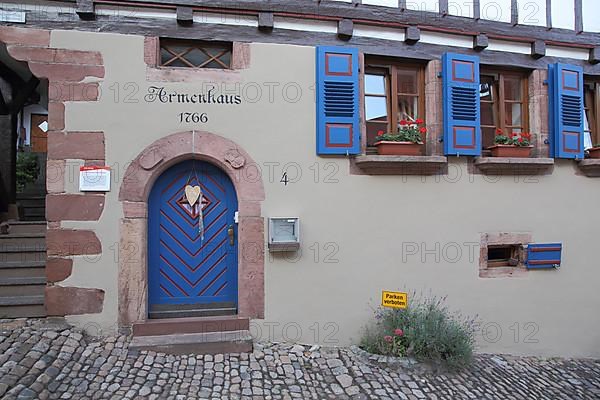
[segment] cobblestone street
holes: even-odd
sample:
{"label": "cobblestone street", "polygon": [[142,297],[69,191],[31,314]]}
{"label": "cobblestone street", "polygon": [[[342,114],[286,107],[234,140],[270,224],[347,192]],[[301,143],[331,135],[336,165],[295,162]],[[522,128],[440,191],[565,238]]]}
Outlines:
{"label": "cobblestone street", "polygon": [[479,355],[469,372],[436,374],[382,366],[369,361],[351,349],[279,344],[257,343],[253,354],[208,355],[204,356],[174,356],[142,351],[128,350],[128,339],[123,336],[94,342],[73,328],[32,319],[25,323],[17,321],[3,323],[0,335],[0,397],[4,399],[95,399],[100,398],[123,399],[191,399],[198,398],[221,399],[372,399],[600,399],[600,361],[521,358]]}

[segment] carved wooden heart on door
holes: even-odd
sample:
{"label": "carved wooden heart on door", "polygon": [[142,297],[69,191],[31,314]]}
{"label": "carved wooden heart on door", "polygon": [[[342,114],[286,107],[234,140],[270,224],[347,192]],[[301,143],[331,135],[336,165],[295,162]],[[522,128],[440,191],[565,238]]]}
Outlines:
{"label": "carved wooden heart on door", "polygon": [[186,185],[185,190],[185,192],[186,198],[191,207],[192,206],[196,205],[195,204],[198,200],[201,194],[201,190],[200,186],[196,186]]}

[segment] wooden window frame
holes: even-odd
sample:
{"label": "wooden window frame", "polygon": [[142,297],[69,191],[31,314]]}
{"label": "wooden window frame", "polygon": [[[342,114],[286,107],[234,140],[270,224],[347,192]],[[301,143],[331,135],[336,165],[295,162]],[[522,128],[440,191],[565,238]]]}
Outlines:
{"label": "wooden window frame", "polygon": [[[418,113],[417,118],[421,119],[426,123],[426,112],[425,107],[426,103],[425,94],[425,64],[383,57],[376,57],[364,55],[364,67],[363,82],[366,75],[380,75],[385,72],[387,113],[388,117],[387,122],[387,132],[395,131],[394,127],[399,126],[398,113],[398,100],[399,95],[418,96]],[[414,94],[398,93],[397,76],[399,69],[413,69],[417,71],[417,85],[418,93]],[[366,86],[362,95],[364,109],[366,114],[366,97],[383,97],[383,95],[366,94]],[[367,126],[368,122],[365,114],[365,120],[364,127],[366,136]],[[367,145],[367,149],[372,149],[375,147]]]}
{"label": "wooden window frame", "polygon": [[[591,107],[592,117],[588,120],[592,145],[600,144],[600,79],[584,79],[584,112],[587,118],[587,112]],[[587,104],[587,89],[591,86],[593,87],[592,100],[592,105]]]}
{"label": "wooden window frame", "polygon": [[[497,75],[498,79],[494,83],[495,94],[497,98],[493,101],[481,100],[480,98],[480,103],[493,103],[494,118],[495,126],[481,124],[481,128],[489,128],[500,129],[507,134],[513,133],[506,130],[516,128],[510,125],[506,125],[506,105],[520,103],[522,108],[521,116],[522,120],[522,132],[529,132],[529,74],[528,72],[486,67],[482,66],[480,72],[480,76],[484,76]],[[521,100],[519,101],[506,99],[504,82],[507,77],[518,77],[521,81]]]}
{"label": "wooden window frame", "polygon": [[[158,67],[165,68],[177,68],[197,70],[229,70],[233,69],[234,61],[234,42],[216,41],[193,40],[187,39],[159,38],[158,49]],[[195,49],[199,50],[207,55],[208,59],[198,66],[194,65],[185,58],[185,55]],[[176,54],[167,48],[168,45],[187,46],[187,50],[181,53]],[[164,64],[162,60],[162,53],[164,47],[173,57]],[[220,58],[228,52],[230,55],[229,65],[223,62]],[[177,60],[179,60],[188,66],[185,67],[168,65]],[[224,49],[219,54],[214,55],[206,49]],[[209,67],[205,66],[214,61],[221,66],[221,68]]]}

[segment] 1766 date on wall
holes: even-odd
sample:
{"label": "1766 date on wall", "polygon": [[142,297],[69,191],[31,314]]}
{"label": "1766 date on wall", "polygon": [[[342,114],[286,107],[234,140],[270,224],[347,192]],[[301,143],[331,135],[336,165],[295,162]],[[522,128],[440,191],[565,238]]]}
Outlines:
{"label": "1766 date on wall", "polygon": [[[150,86],[147,93],[143,99],[148,103],[180,104],[193,105],[213,105],[234,106],[242,104],[242,97],[238,94],[219,94],[214,86],[196,93],[182,93],[175,91],[166,90],[164,87]],[[209,116],[206,112],[198,111],[187,111],[176,114],[179,124],[203,124],[209,122]]]}

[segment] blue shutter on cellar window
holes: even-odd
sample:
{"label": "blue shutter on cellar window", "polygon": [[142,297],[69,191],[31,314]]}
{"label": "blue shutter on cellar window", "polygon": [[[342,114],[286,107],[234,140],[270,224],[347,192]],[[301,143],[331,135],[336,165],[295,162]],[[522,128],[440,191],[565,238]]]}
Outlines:
{"label": "blue shutter on cellar window", "polygon": [[527,260],[526,265],[528,269],[548,269],[560,267],[561,262],[562,244],[560,243],[552,243],[550,244],[529,244],[527,250]]}
{"label": "blue shutter on cellar window", "polygon": [[583,71],[581,67],[567,64],[557,63],[549,66],[548,78],[549,88],[549,111],[551,154],[557,158],[584,159],[584,120]]}
{"label": "blue shutter on cellar window", "polygon": [[442,76],[443,80],[444,142],[444,154],[449,155],[465,155],[476,156],[481,155],[480,101],[480,94],[479,57],[449,53],[445,53],[442,58],[443,68]]}
{"label": "blue shutter on cellar window", "polygon": [[333,47],[317,47],[317,96],[316,100],[317,108],[317,154],[323,155],[332,154],[360,154],[359,103],[359,64],[358,52],[357,48]]}

